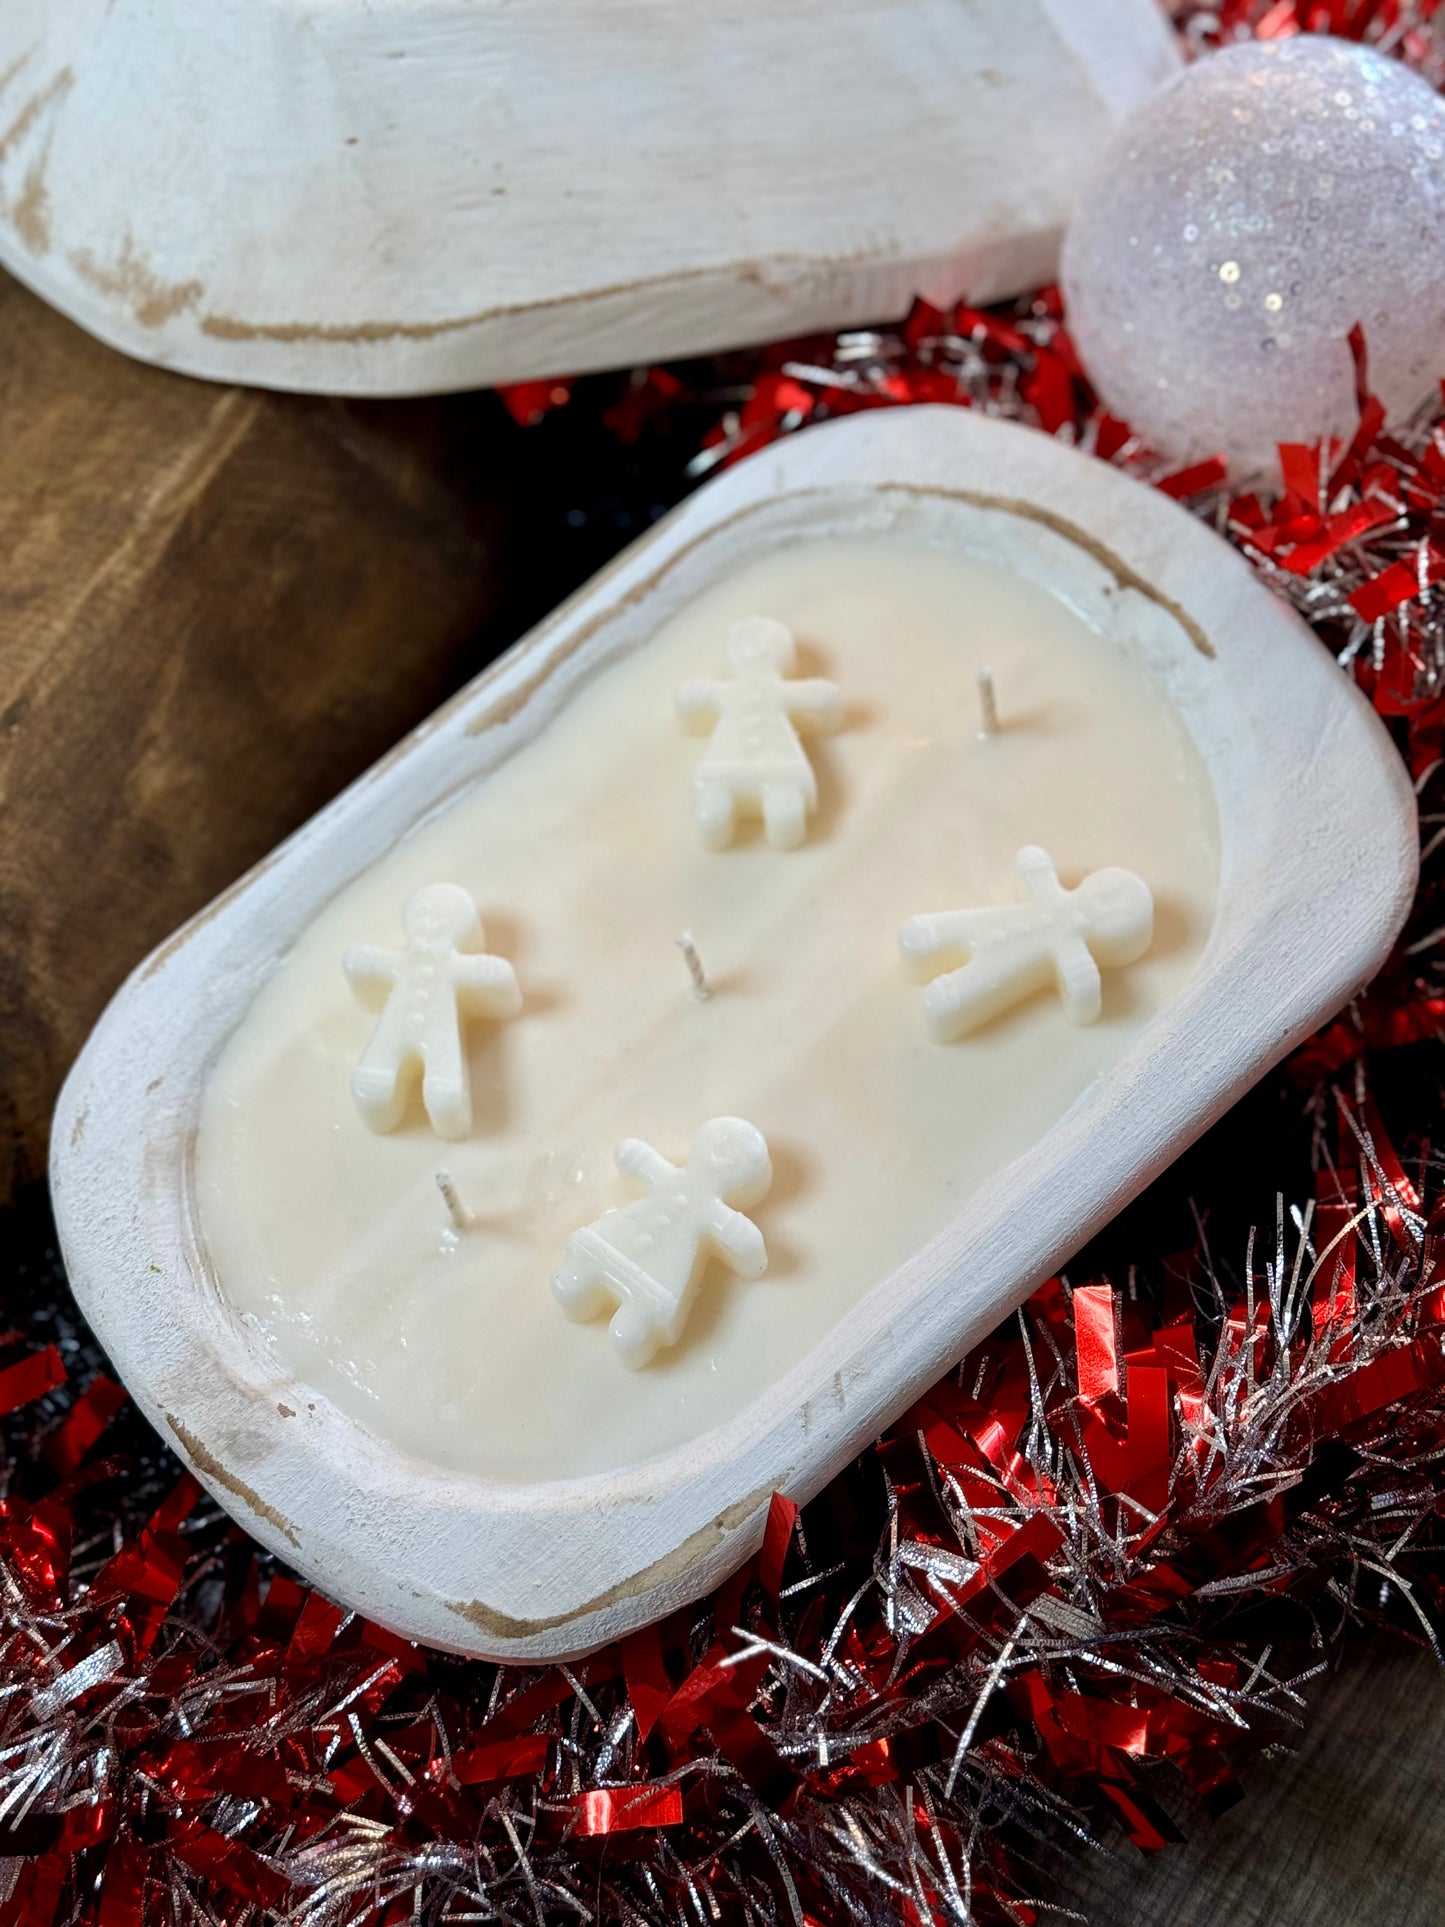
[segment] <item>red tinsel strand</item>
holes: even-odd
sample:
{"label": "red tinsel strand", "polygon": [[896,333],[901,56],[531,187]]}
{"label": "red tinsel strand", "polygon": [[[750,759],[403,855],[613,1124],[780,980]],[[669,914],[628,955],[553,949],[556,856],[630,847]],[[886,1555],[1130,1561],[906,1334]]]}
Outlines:
{"label": "red tinsel strand", "polygon": [[1175,0],[1171,10],[1180,24],[1187,45],[1197,52],[1253,38],[1283,38],[1305,32],[1325,33],[1370,44],[1420,69],[1436,86],[1445,81],[1445,57],[1440,24],[1442,0],[1223,0],[1215,6],[1200,6],[1193,0]]}

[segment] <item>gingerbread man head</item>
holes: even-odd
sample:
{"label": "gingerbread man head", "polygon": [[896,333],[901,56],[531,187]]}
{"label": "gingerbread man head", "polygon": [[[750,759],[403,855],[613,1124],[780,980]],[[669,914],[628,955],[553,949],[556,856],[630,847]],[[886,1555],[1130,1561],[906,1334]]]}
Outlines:
{"label": "gingerbread man head", "polygon": [[793,666],[796,652],[793,634],[782,622],[770,617],[752,616],[733,623],[723,644],[727,663],[735,674],[762,667],[782,676]]}
{"label": "gingerbread man head", "polygon": [[439,883],[419,889],[406,902],[403,912],[403,926],[409,945],[425,948],[479,948],[483,939],[482,929],[474,902],[466,890],[452,883]]}
{"label": "gingerbread man head", "polygon": [[1153,932],[1153,898],[1145,882],[1131,871],[1116,867],[1105,867],[1086,875],[1073,894],[1084,919],[1086,940],[1097,962],[1106,967],[1118,967],[1133,963],[1149,950]]}
{"label": "gingerbread man head", "polygon": [[773,1175],[768,1147],[762,1133],[749,1122],[735,1117],[718,1117],[704,1124],[696,1134],[687,1166],[689,1172],[702,1178],[716,1195],[733,1208],[746,1210],[762,1202],[770,1190]]}

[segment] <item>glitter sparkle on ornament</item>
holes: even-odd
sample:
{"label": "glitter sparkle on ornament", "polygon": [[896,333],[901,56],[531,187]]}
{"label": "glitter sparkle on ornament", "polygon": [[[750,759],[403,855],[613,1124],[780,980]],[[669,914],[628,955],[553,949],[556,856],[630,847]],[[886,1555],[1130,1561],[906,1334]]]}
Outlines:
{"label": "glitter sparkle on ornament", "polygon": [[1115,136],[1086,192],[1065,243],[1062,274],[1072,330],[1082,361],[1105,403],[1168,457],[1225,453],[1240,473],[1273,465],[1275,445],[1349,432],[1356,412],[1349,330],[1360,323],[1369,345],[1371,384],[1396,420],[1412,411],[1445,372],[1445,103],[1418,75],[1373,50],[1324,36],[1304,35],[1231,47],[1199,62],[1137,110]]}

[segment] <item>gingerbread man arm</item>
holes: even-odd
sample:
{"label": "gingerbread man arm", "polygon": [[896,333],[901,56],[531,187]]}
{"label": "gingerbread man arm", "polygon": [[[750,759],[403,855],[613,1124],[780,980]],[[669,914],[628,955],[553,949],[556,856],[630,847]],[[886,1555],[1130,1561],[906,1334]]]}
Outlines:
{"label": "gingerbread man arm", "polygon": [[383,1009],[397,980],[398,958],[396,953],[375,945],[361,945],[348,949],[343,958],[343,968],[357,998],[364,1008],[371,1010]]}
{"label": "gingerbread man arm", "polygon": [[751,1218],[717,1200],[709,1211],[706,1222],[709,1238],[720,1256],[740,1275],[748,1279],[760,1278],[766,1271],[768,1262],[765,1242],[761,1232]]}
{"label": "gingerbread man arm", "polygon": [[643,1140],[636,1138],[627,1138],[618,1145],[614,1155],[615,1164],[620,1172],[651,1191],[677,1179],[679,1172],[674,1165]]}
{"label": "gingerbread man arm", "polygon": [[1055,907],[1064,902],[1069,895],[1060,882],[1052,860],[1046,851],[1039,846],[1027,845],[1018,851],[1014,866],[1030,898],[1035,902],[1048,907]]}
{"label": "gingerbread man arm", "polygon": [[841,696],[837,685],[824,679],[815,678],[783,682],[780,687],[780,699],[785,712],[798,728],[817,731],[835,731],[841,728],[843,719]]}
{"label": "gingerbread man arm", "polygon": [[675,701],[676,710],[685,727],[692,733],[705,733],[713,728],[719,719],[724,701],[724,686],[715,681],[703,679],[694,679],[681,685],[676,692]]}
{"label": "gingerbread man arm", "polygon": [[453,980],[456,988],[459,1008],[469,1015],[509,1018],[517,1015],[521,1007],[521,992],[513,966],[505,959],[492,955],[462,953],[455,958],[453,964]]}

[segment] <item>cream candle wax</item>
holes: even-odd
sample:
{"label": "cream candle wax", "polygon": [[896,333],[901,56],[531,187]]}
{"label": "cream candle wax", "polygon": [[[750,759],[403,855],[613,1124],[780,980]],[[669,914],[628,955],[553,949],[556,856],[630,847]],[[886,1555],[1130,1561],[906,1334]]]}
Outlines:
{"label": "cream candle wax", "polygon": [[[731,1419],[800,1360],[855,1304],[1030,1148],[1128,1047],[1190,974],[1210,930],[1219,867],[1215,803],[1203,762],[1160,685],[1046,588],[970,554],[882,535],[794,544],[750,562],[676,612],[632,653],[597,668],[532,740],[335,894],[269,977],[207,1075],[194,1158],[200,1229],[222,1293],[293,1371],[380,1437],[434,1466],[512,1480],[557,1479],[635,1465]],[[711,1266],[677,1344],[630,1371],[608,1343],[606,1321],[571,1323],[548,1287],[571,1236],[629,1196],[612,1160],[620,1140],[637,1137],[679,1164],[706,1119],[745,1117],[767,1138],[773,1186],[753,1212],[769,1253],[761,1279]],[[1046,989],[953,1042],[931,1035],[898,952],[899,933],[921,910],[1015,902],[1019,850],[1042,845],[1069,887],[1100,868],[1128,867],[1154,896],[1153,940],[1143,957],[1103,974],[1100,1021],[1079,1027]],[[419,1104],[386,1136],[362,1127],[349,1088],[374,1020],[350,996],[340,958],[356,946],[394,944],[406,900],[442,880],[465,888],[523,992],[517,1020],[467,1031],[474,1117],[468,1135],[441,1145]],[[805,739],[818,794],[799,847],[776,848],[762,823],[741,817],[727,846],[706,848],[693,814],[700,741],[676,727],[674,692],[725,675],[724,641],[734,623],[762,615],[797,638],[788,676],[837,686],[841,728]],[[713,994],[695,997],[675,944],[688,932]],[[998,729],[980,733],[978,678],[986,664],[997,696]],[[442,1164],[466,1216],[459,1230],[437,1193]]]}

